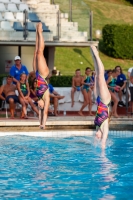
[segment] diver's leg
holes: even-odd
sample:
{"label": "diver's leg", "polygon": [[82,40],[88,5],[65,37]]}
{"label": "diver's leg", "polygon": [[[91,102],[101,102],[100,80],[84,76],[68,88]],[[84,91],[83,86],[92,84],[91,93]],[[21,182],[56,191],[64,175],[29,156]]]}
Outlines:
{"label": "diver's leg", "polygon": [[39,108],[39,116],[40,128],[43,124],[43,109]]}
{"label": "diver's leg", "polygon": [[117,110],[118,100],[115,93],[114,93],[110,91],[112,100],[113,100],[114,104],[112,110],[112,115],[116,117],[119,117],[117,113]]}
{"label": "diver's leg", "polygon": [[102,102],[106,104],[109,103],[109,102],[111,98],[111,96],[108,89],[104,76],[104,67],[100,58],[98,54],[98,52],[95,46],[91,46],[91,51],[92,53],[95,66],[96,73],[97,77],[97,84],[98,94],[102,100]]}
{"label": "diver's leg", "polygon": [[89,89],[88,94],[88,98],[89,102],[88,105],[89,115],[92,116],[93,116],[92,111],[92,93],[91,89]]}
{"label": "diver's leg", "polygon": [[85,107],[89,104],[88,95],[86,89],[83,89],[83,91],[84,101],[82,106],[79,112],[78,113],[79,115],[84,116],[82,112]]}
{"label": "diver's leg", "polygon": [[49,71],[48,67],[46,63],[46,61],[43,54],[44,48],[45,47],[44,43],[44,39],[42,33],[42,23],[39,23],[37,26],[38,42],[37,57],[37,65],[39,73],[44,77],[47,77],[49,73]]}
{"label": "diver's leg", "polygon": [[[36,41],[34,54],[33,61],[33,71],[35,71],[36,73],[37,68],[37,64],[36,59],[38,48],[38,39],[37,26],[36,29]],[[38,27],[38,24],[37,25]]]}

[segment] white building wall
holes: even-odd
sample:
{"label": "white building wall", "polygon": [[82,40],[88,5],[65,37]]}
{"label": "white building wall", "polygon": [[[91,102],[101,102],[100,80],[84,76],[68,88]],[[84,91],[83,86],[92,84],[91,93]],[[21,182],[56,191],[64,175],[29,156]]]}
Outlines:
{"label": "white building wall", "polygon": [[12,60],[12,64],[14,64],[14,58],[17,54],[18,56],[18,46],[0,46],[0,74],[8,74],[8,72],[5,72],[5,61],[8,60]]}
{"label": "white building wall", "polygon": [[34,51],[35,47],[30,46],[32,47],[22,46],[21,49],[21,56],[22,64],[26,66],[29,72],[33,71],[32,63],[33,59]]}
{"label": "white building wall", "polygon": [[[12,60],[12,66],[14,63],[14,57],[18,55],[18,46],[0,46],[0,74],[7,74],[9,73],[5,71],[5,61],[8,60]],[[31,46],[30,47],[26,46],[22,46],[21,49],[21,60],[22,64],[26,66],[29,72],[33,71],[32,62],[33,62],[33,58],[35,47]],[[49,66],[50,70],[52,70],[54,66],[54,61],[55,47],[49,47],[48,60],[48,68]]]}

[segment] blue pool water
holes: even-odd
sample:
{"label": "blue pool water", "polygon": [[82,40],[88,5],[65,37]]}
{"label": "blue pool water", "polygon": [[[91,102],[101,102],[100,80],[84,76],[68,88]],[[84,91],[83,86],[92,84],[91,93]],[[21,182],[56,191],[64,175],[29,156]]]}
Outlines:
{"label": "blue pool water", "polygon": [[52,139],[41,138],[13,136],[15,137],[0,137],[0,200],[9,199],[20,200],[37,199],[42,200],[48,199],[52,200],[56,199],[63,200],[67,200],[71,199],[76,200],[92,200],[101,199],[99,200],[118,199],[126,200],[129,199],[133,199],[133,137],[125,138],[109,137],[107,149],[103,153],[99,148],[95,148],[91,143],[93,141],[91,137],[81,137]]}

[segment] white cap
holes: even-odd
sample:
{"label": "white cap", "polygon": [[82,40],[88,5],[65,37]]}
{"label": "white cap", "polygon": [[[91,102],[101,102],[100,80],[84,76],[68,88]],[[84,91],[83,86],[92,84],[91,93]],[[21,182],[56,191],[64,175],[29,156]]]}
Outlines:
{"label": "white cap", "polygon": [[15,56],[14,60],[17,61],[15,60],[20,60],[22,59],[18,56]]}

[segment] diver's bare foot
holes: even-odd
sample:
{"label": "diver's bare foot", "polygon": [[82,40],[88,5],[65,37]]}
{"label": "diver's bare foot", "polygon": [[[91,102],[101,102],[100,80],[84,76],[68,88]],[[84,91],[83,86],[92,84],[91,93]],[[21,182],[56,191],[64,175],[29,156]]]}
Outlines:
{"label": "diver's bare foot", "polygon": [[74,102],[72,102],[71,107],[75,106],[74,105]]}
{"label": "diver's bare foot", "polygon": [[58,99],[62,99],[66,96],[59,96]]}
{"label": "diver's bare foot", "polygon": [[12,115],[11,114],[10,119],[14,119],[14,116]]}
{"label": "diver's bare foot", "polygon": [[40,129],[45,130],[45,126],[41,125],[40,124]]}
{"label": "diver's bare foot", "polygon": [[37,25],[37,30],[38,32],[42,32],[43,31],[42,27],[42,23],[40,21]]}
{"label": "diver's bare foot", "polygon": [[101,146],[102,150],[104,150],[106,146],[104,145],[106,144],[102,144]]}
{"label": "diver's bare foot", "polygon": [[90,46],[90,47],[93,52],[93,53],[98,55],[98,53],[97,48],[93,45]]}
{"label": "diver's bare foot", "polygon": [[80,110],[78,113],[80,116],[84,116],[82,112]]}
{"label": "diver's bare foot", "polygon": [[89,116],[94,116],[93,113],[89,113]]}
{"label": "diver's bare foot", "polygon": [[113,117],[118,118],[119,117],[118,114],[113,114]]}

